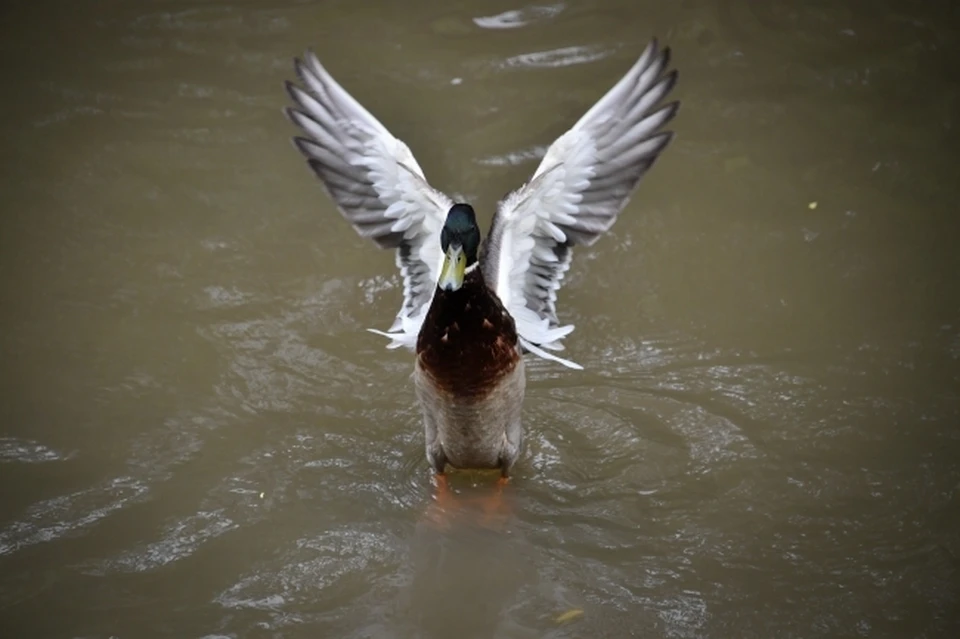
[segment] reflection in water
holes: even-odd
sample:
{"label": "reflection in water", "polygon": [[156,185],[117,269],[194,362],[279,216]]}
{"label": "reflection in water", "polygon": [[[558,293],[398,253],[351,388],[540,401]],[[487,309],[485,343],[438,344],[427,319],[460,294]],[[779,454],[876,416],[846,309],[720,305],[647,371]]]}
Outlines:
{"label": "reflection in water", "polygon": [[[960,626],[960,438],[960,301],[956,244],[957,18],[953,5],[726,3],[546,2],[535,4],[208,2],[159,0],[91,5],[86,13],[27,2],[4,7],[0,48],[9,60],[3,79],[19,96],[2,104],[4,220],[0,238],[5,402],[0,402],[0,622],[5,636],[370,637],[740,637],[953,637]],[[407,359],[365,332],[394,314],[400,293],[390,254],[375,252],[342,223],[292,150],[280,110],[293,55],[310,45],[414,151],[438,188],[469,194],[485,224],[494,201],[531,171],[544,148],[622,73],[652,34],[671,46],[683,76],[678,138],[607,238],[577,255],[562,294],[564,320],[578,325],[565,354],[587,367],[581,374],[531,359],[526,413],[527,447],[509,491],[511,512],[501,533],[473,526],[441,531],[423,524],[431,493]],[[575,608],[584,614],[564,625],[556,618]]]}
{"label": "reflection in water", "polygon": [[452,632],[468,637],[514,636],[517,628],[510,629],[505,621],[510,608],[514,606],[526,577],[535,573],[534,566],[528,564],[521,544],[516,536],[478,526],[459,526],[455,530],[441,533],[424,525],[412,543],[411,556],[415,571],[411,587],[413,595],[411,609],[415,617],[416,627],[430,637],[446,637]]}

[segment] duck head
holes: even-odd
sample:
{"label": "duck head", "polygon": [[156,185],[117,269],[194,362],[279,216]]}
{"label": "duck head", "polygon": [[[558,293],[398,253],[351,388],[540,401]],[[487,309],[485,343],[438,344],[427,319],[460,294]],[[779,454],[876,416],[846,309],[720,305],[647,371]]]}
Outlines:
{"label": "duck head", "polygon": [[444,225],[441,231],[441,247],[444,253],[444,259],[438,284],[439,288],[446,291],[456,291],[462,287],[465,275],[469,268],[477,263],[477,257],[481,236],[473,208],[469,204],[457,203],[450,208]]}

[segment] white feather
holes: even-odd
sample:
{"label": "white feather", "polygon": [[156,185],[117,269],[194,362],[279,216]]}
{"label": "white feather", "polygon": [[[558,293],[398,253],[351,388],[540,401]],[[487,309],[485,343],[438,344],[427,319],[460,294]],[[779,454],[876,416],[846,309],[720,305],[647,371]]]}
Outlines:
{"label": "white feather", "polygon": [[[480,262],[483,274],[515,321],[521,346],[536,355],[576,369],[581,366],[547,352],[563,350],[562,341],[575,327],[559,325],[556,314],[557,292],[570,265],[572,245],[590,245],[612,226],[637,183],[669,141],[671,134],[658,131],[677,111],[676,103],[651,111],[672,88],[677,74],[666,71],[669,54],[652,42],[628,73],[567,132],[551,144],[529,183],[501,200]],[[287,110],[288,117],[308,136],[294,140],[326,187],[342,214],[362,236],[370,238],[383,248],[397,248],[397,264],[403,279],[404,303],[389,330],[367,329],[390,339],[389,348],[414,347],[431,302],[442,265],[440,231],[453,200],[429,186],[412,152],[334,81],[311,52],[295,66],[308,92],[288,83],[288,91],[298,106]]]}
{"label": "white feather", "polygon": [[325,185],[343,215],[362,236],[371,238],[381,247],[398,249],[397,262],[403,280],[404,302],[389,331],[372,331],[391,338],[390,348],[405,346],[413,348],[432,296],[442,263],[439,235],[452,199],[429,186],[418,163],[407,145],[395,137],[335,81],[309,51],[304,60],[297,60],[296,69],[309,93],[288,82],[287,88],[298,107],[287,109],[288,118],[308,136],[294,140]]}
{"label": "white feather", "polygon": [[495,290],[514,319],[524,347],[534,353],[573,367],[579,366],[546,353],[544,349],[562,350],[560,340],[574,330],[572,325],[560,326],[555,312],[556,294],[570,263],[571,246],[592,243],[613,224],[639,180],[667,144],[672,134],[659,132],[659,127],[671,119],[678,108],[675,102],[652,113],[650,111],[675,83],[675,72],[665,74],[669,51],[659,51],[652,42],[632,69],[571,128],[550,146],[529,183],[502,199],[493,223],[483,266],[488,282],[495,282]]}

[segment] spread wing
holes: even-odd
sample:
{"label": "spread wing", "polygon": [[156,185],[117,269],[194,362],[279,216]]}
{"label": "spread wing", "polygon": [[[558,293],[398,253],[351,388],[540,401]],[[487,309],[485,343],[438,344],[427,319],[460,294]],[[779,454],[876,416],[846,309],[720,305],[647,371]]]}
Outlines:
{"label": "spread wing", "polygon": [[303,60],[296,60],[295,69],[305,89],[287,81],[287,91],[297,106],[285,108],[286,116],[303,131],[303,136],[294,138],[294,142],[318,177],[344,217],[361,236],[371,238],[379,247],[397,249],[397,264],[403,279],[403,304],[389,332],[373,331],[391,338],[390,348],[401,346],[415,347],[416,338],[434,292],[442,261],[439,235],[447,213],[453,202],[449,197],[429,186],[420,167],[407,145],[395,137],[329,75],[312,52],[307,52]]}
{"label": "spread wing", "polygon": [[672,132],[661,131],[661,127],[674,117],[679,107],[678,101],[657,108],[676,83],[677,71],[668,71],[669,49],[660,50],[653,40],[630,71],[569,130],[551,145],[529,183],[505,197],[499,204],[484,251],[482,266],[484,276],[515,320],[523,346],[534,353],[575,368],[580,366],[542,350],[563,350],[560,340],[574,330],[572,325],[560,326],[556,314],[557,292],[570,265],[573,245],[591,245],[614,224],[637,184],[672,138]]}

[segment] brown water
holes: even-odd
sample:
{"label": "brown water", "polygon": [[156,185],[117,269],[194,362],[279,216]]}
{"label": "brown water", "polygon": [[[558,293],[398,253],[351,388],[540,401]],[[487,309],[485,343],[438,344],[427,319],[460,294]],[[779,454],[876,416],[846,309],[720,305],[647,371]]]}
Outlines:
{"label": "brown water", "polygon": [[[0,417],[0,634],[5,637],[553,637],[957,637],[960,626],[960,227],[960,12],[953,3],[833,2],[557,2],[526,6],[504,2],[101,1],[4,4],[0,11],[2,175],[3,399]],[[561,298],[561,319],[578,325],[565,353],[587,367],[582,373],[532,359],[525,417],[529,441],[506,499],[512,512],[501,532],[458,527],[444,533],[421,524],[432,493],[411,381],[412,358],[363,329],[388,327],[401,300],[392,257],[357,237],[338,215],[288,140],[295,130],[281,116],[292,57],[311,45],[339,80],[412,147],[435,186],[467,197],[488,216],[497,198],[533,172],[538,154],[626,70],[653,34],[672,47],[681,73],[678,136],[607,238],[578,254]],[[584,614],[564,624],[556,618],[575,608]]]}

